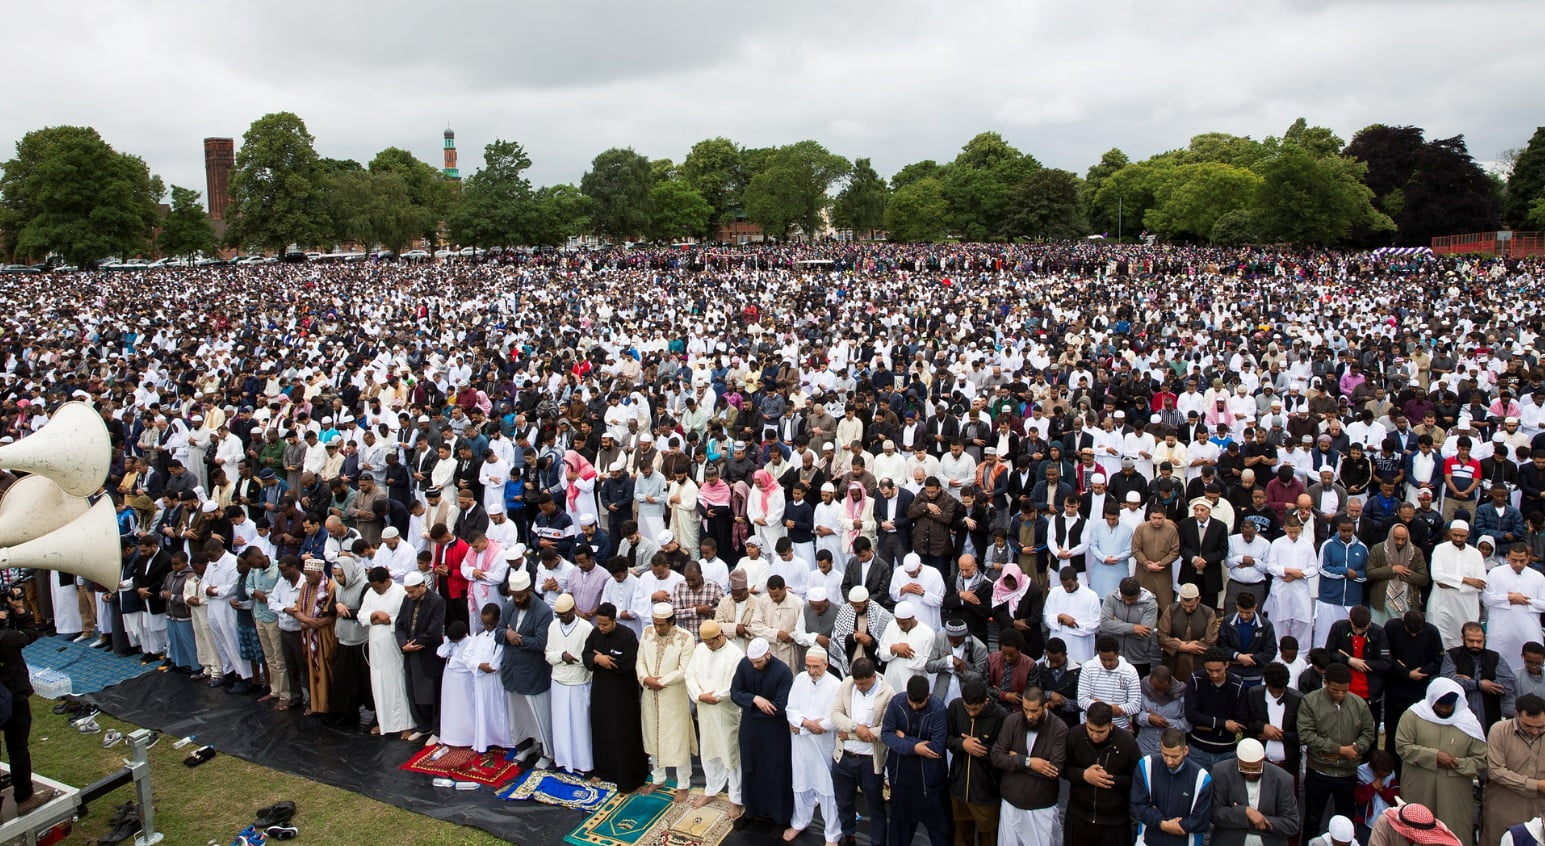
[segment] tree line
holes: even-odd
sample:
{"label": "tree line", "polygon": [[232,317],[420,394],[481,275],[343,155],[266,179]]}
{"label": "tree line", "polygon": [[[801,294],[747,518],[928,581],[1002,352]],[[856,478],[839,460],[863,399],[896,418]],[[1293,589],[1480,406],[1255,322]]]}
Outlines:
{"label": "tree line", "polygon": [[[1538,128],[1524,147],[1503,152],[1501,166],[1490,173],[1473,160],[1462,136],[1429,140],[1420,127],[1371,124],[1345,142],[1329,129],[1298,120],[1281,135],[1260,140],[1223,133],[1197,134],[1186,147],[1134,161],[1118,148],[1107,151],[1082,175],[1045,166],[992,131],[969,139],[952,160],[912,162],[885,180],[866,157],[850,160],[809,139],[779,147],[744,147],[722,136],[697,142],[678,163],[618,147],[598,153],[579,183],[535,187],[527,176],[532,161],[520,143],[497,138],[484,148],[484,166],[457,184],[404,149],[386,148],[367,163],[321,157],[301,117],[279,112],[255,120],[243,137],[231,181],[225,245],[270,250],[351,242],[401,249],[419,238],[468,245],[555,246],[576,235],[592,234],[614,242],[713,239],[721,226],[747,220],[771,238],[786,239],[832,228],[862,238],[880,235],[903,242],[1049,240],[1148,233],[1169,240],[1212,244],[1285,243],[1333,246],[1423,245],[1437,235],[1504,228],[1545,228],[1545,127]],[[58,255],[75,264],[155,249],[168,256],[213,252],[219,244],[193,188],[167,188],[137,156],[115,150],[93,128],[62,126],[35,130],[22,138],[0,177],[0,244],[13,259]]]}

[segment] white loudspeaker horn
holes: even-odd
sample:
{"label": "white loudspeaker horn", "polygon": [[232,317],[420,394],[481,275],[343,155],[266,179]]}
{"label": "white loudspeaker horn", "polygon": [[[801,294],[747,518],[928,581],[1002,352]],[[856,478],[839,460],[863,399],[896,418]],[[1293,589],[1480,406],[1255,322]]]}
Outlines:
{"label": "white loudspeaker horn", "polygon": [[13,483],[0,500],[0,547],[11,547],[43,536],[64,527],[87,512],[91,505],[90,500],[68,494],[49,478],[41,475],[28,475]]}
{"label": "white loudspeaker horn", "polygon": [[105,424],[96,408],[81,402],[69,402],[60,406],[41,430],[12,444],[0,448],[0,467],[46,476],[54,481],[69,494],[82,497],[97,493],[110,469],[112,453],[110,438]]}
{"label": "white loudspeaker horn", "polygon": [[113,586],[120,582],[122,565],[121,548],[115,507],[110,499],[103,497],[84,514],[60,529],[17,545],[0,549],[0,568],[14,567],[52,570],[72,574],[103,585]]}

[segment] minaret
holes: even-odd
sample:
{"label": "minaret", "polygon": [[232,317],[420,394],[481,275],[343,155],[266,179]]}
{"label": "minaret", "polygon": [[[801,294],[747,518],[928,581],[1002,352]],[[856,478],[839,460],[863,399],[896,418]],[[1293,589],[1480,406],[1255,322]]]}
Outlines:
{"label": "minaret", "polygon": [[443,177],[449,180],[459,181],[459,170],[457,166],[457,153],[455,145],[455,135],[453,130],[448,127],[444,132],[444,156]]}

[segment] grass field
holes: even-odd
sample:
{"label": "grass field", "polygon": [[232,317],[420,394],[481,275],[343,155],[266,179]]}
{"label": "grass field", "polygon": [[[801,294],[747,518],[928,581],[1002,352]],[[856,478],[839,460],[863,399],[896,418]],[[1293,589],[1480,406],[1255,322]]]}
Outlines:
{"label": "grass field", "polygon": [[[174,738],[167,737],[150,751],[157,824],[169,846],[203,846],[211,841],[226,846],[240,830],[251,823],[256,810],[287,798],[296,802],[299,810],[295,821],[300,833],[295,843],[330,844],[389,844],[393,846],[490,846],[507,842],[488,834],[400,809],[351,792],[272,770],[223,754],[194,769],[181,765],[189,749],[172,749]],[[50,713],[55,701],[35,696],[31,747],[35,772],[77,787],[82,786],[121,767],[128,753],[126,742],[107,750],[101,747],[102,734],[82,735],[63,717]],[[113,808],[133,798],[133,789],[126,786],[93,804],[89,816],[76,823],[73,834],[62,843],[79,846],[105,834]],[[136,728],[102,714],[97,718],[104,731],[114,728],[126,733]]]}

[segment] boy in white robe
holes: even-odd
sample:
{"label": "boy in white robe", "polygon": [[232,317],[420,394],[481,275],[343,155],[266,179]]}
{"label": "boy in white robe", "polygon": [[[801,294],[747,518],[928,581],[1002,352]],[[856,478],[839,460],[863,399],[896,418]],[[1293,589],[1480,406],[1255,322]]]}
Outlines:
{"label": "boy in white robe", "polygon": [[1044,608],[1044,620],[1052,637],[1061,637],[1066,644],[1069,660],[1081,665],[1095,657],[1095,635],[1099,627],[1101,616],[1100,597],[1094,590],[1081,582],[1076,571],[1071,567],[1064,567],[1059,575],[1060,587],[1049,589]]}
{"label": "boy in white robe", "polygon": [[608,563],[608,572],[611,576],[602,589],[601,604],[609,603],[618,609],[618,623],[632,629],[637,636],[642,634],[642,620],[634,610],[638,603],[639,585],[637,577],[629,569],[625,558],[615,555]]}
{"label": "boy in white robe", "polygon": [[[468,638],[469,643],[456,658],[473,674],[472,717],[472,748],[481,754],[491,748],[511,749],[515,745],[509,719],[509,695],[504,688],[499,675],[503,645],[493,632],[500,619],[500,607],[494,603],[490,603],[481,609],[481,630],[476,634]],[[442,696],[442,715],[445,704]]]}
{"label": "boy in white robe", "polygon": [[825,843],[839,843],[843,839],[831,773],[835,740],[835,728],[831,718],[834,701],[840,684],[828,671],[827,650],[815,645],[807,653],[805,659],[806,672],[796,676],[788,697],[786,714],[792,733],[792,759],[794,811],[790,826],[783,834],[784,841],[792,841],[812,822],[814,808],[819,804],[825,825]]}
{"label": "boy in white robe", "polygon": [[557,766],[577,775],[586,773],[594,768],[590,722],[591,672],[585,668],[582,658],[585,644],[593,628],[592,623],[577,617],[573,595],[564,592],[553,605],[555,616],[548,629],[545,652],[546,661],[552,666],[551,704],[553,743],[552,757]]}
{"label": "boy in white robe", "polygon": [[441,689],[441,716],[438,737],[441,745],[456,747],[471,747],[475,739],[475,672],[462,659],[462,653],[471,645],[464,622],[454,620],[446,627],[446,639],[437,649],[437,654],[445,660]]}

